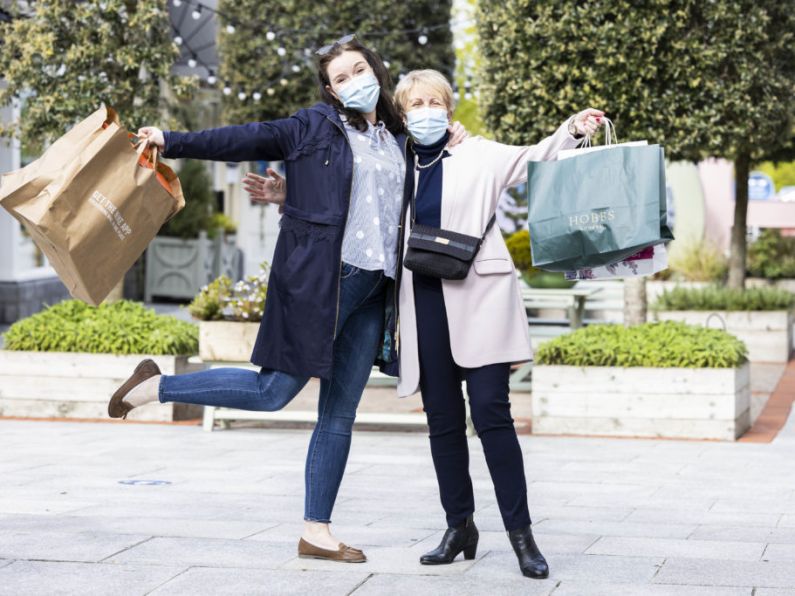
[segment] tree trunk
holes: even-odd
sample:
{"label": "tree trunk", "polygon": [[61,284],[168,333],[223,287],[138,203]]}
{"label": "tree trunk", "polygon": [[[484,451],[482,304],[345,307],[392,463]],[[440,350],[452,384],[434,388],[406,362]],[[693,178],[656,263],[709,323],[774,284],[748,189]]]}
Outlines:
{"label": "tree trunk", "polygon": [[750,158],[746,155],[739,155],[734,163],[735,175],[735,199],[734,222],[731,229],[730,250],[728,284],[729,288],[744,289],[746,272],[747,228],[748,190],[748,180],[750,165]]}
{"label": "tree trunk", "polygon": [[647,309],[646,280],[644,276],[624,278],[624,325],[628,327],[640,324],[645,323],[647,318]]}

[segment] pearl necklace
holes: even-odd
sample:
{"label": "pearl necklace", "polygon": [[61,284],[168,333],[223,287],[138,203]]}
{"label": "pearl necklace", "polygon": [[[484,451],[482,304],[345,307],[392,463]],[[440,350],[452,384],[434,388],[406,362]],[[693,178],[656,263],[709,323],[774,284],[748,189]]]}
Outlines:
{"label": "pearl necklace", "polygon": [[445,149],[444,147],[441,152],[430,162],[424,165],[419,163],[419,156],[417,159],[416,168],[421,170],[429,168],[439,161],[442,157],[444,153]]}

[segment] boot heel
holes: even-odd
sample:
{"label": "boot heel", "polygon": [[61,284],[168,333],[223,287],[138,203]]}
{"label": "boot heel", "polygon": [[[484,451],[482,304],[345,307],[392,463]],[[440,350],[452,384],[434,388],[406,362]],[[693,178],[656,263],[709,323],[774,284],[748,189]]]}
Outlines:
{"label": "boot heel", "polygon": [[463,552],[465,560],[471,560],[475,559],[477,550],[477,541],[475,543],[466,547]]}

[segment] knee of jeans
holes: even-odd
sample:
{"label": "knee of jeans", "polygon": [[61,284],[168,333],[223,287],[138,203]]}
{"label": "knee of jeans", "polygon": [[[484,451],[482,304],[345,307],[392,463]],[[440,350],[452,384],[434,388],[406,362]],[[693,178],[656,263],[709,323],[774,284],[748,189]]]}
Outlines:
{"label": "knee of jeans", "polygon": [[435,413],[431,412],[426,412],[429,429],[429,438],[436,438],[454,434],[466,434],[466,420],[464,415],[452,415],[448,411],[447,413],[439,412]]}
{"label": "knee of jeans", "polygon": [[471,414],[473,425],[478,435],[492,430],[504,428],[513,428],[513,420],[510,413],[510,404],[505,402],[501,402],[494,400],[481,400],[471,404]]}
{"label": "knee of jeans", "polygon": [[330,415],[322,418],[318,423],[320,427],[320,431],[330,434],[345,436],[351,436],[353,427],[355,420],[355,415]]}

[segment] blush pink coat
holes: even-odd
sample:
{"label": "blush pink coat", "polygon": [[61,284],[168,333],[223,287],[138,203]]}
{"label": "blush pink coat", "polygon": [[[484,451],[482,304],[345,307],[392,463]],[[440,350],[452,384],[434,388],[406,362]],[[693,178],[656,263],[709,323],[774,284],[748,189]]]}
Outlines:
{"label": "blush pink coat", "polygon": [[[532,355],[526,314],[515,269],[499,228],[495,224],[487,235],[468,275],[464,280],[441,280],[448,321],[453,359],[463,368],[474,368],[496,363],[527,361]],[[567,121],[554,134],[533,146],[509,146],[478,137],[468,138],[455,147],[448,149],[451,156],[442,160],[443,170],[441,221],[442,228],[473,236],[482,234],[504,190],[527,181],[527,161],[554,160],[559,150],[574,148],[580,142],[569,134]],[[403,267],[399,298],[399,344],[400,374],[397,395],[404,397],[418,392],[420,375],[412,272]],[[407,240],[410,224],[409,214],[403,228]]]}

